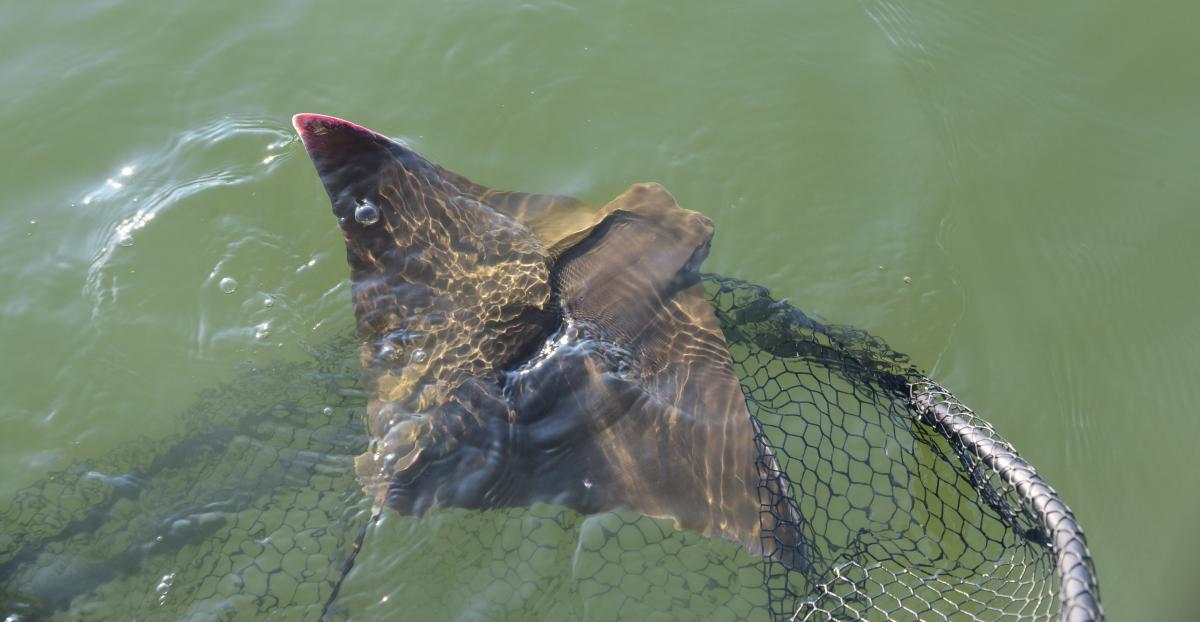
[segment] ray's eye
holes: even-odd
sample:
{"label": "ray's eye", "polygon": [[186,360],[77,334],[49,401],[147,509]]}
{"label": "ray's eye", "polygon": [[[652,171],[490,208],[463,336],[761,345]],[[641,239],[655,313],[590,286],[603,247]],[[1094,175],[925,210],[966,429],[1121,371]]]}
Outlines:
{"label": "ray's eye", "polygon": [[380,210],[371,202],[365,199],[359,201],[354,213],[355,220],[359,223],[365,226],[369,226],[378,222],[380,217]]}

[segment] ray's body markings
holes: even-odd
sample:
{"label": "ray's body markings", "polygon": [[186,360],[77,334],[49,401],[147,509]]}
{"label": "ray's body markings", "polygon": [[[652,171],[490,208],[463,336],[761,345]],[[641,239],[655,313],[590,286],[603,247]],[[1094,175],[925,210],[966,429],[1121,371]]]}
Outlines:
{"label": "ray's body markings", "polygon": [[706,216],[683,208],[658,184],[637,184],[600,209],[569,197],[491,190],[432,163],[387,137],[344,120],[302,113],[293,120],[329,197],[346,243],[358,333],[363,345],[364,382],[370,395],[366,418],[372,446],[356,460],[356,472],[376,506],[419,517],[434,506],[484,509],[554,502],[584,513],[622,510],[671,519],[681,528],[735,541],[750,551],[802,569],[808,565],[807,551],[779,464],[750,415],[713,309],[705,298],[698,271],[709,250],[714,226]]}

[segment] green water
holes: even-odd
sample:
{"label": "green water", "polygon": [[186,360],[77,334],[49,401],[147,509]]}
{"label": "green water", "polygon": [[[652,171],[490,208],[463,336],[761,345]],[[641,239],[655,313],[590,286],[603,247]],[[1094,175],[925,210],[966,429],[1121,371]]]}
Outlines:
{"label": "green water", "polygon": [[[420,152],[485,184],[606,201],[634,181],[659,180],[686,206],[712,216],[718,232],[706,269],[761,283],[810,313],[869,329],[903,351],[996,424],[1073,507],[1089,537],[1111,619],[1186,619],[1200,610],[1190,590],[1200,578],[1196,446],[1200,244],[1196,147],[1200,142],[1200,41],[1192,31],[1200,11],[1193,3],[1001,3],[897,2],[587,3],[381,2],[350,5],[283,0],[267,2],[19,2],[0,2],[0,117],[6,133],[0,179],[0,396],[0,500],[71,461],[104,455],[128,440],[168,435],[196,393],[234,375],[237,363],[297,358],[306,346],[348,331],[350,310],[343,250],[320,186],[288,122],[301,111],[340,115],[401,138]],[[225,277],[237,280],[236,292],[221,292]]]}

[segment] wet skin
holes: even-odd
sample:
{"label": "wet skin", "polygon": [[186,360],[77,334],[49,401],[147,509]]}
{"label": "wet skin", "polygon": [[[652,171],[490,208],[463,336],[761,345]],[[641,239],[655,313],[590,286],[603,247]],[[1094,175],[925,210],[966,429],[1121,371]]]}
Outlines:
{"label": "wet skin", "polygon": [[565,505],[583,513],[623,510],[672,519],[683,528],[739,542],[752,552],[778,557],[796,548],[798,519],[788,503],[778,465],[748,411],[714,312],[704,297],[697,270],[707,254],[713,232],[711,220],[683,208],[658,184],[637,184],[599,210],[569,197],[495,191],[433,164],[389,138],[344,120],[302,113],[293,119],[327,192],[346,243],[366,384],[371,396],[366,419],[373,444],[355,463],[365,489],[382,506],[417,516],[438,505],[483,509],[545,502]]}

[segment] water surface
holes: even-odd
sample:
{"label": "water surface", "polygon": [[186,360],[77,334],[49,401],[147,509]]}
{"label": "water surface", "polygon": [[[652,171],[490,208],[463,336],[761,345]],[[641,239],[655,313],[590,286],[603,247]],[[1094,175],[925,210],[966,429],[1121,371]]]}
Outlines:
{"label": "water surface", "polygon": [[912,357],[998,427],[1063,495],[1087,529],[1112,619],[1176,619],[1197,611],[1187,592],[1198,576],[1196,470],[1191,462],[1200,349],[1197,231],[1195,145],[1200,143],[1200,68],[1192,25],[1200,10],[1186,3],[1020,3],[970,7],[947,2],[548,3],[382,2],[352,7],[288,0],[259,3],[111,1],[0,5],[0,70],[7,155],[0,170],[0,346],[4,353],[0,383],[0,500],[73,461],[106,455],[131,440],[169,437],[199,391],[236,376],[240,365],[300,359],[307,348],[351,329],[343,250],[324,195],[287,121],[295,111],[330,112],[396,135],[423,154],[490,186],[570,194],[601,203],[637,180],[663,182],[684,206],[712,216],[718,231],[706,269],[755,281],[811,313],[869,329]]}

